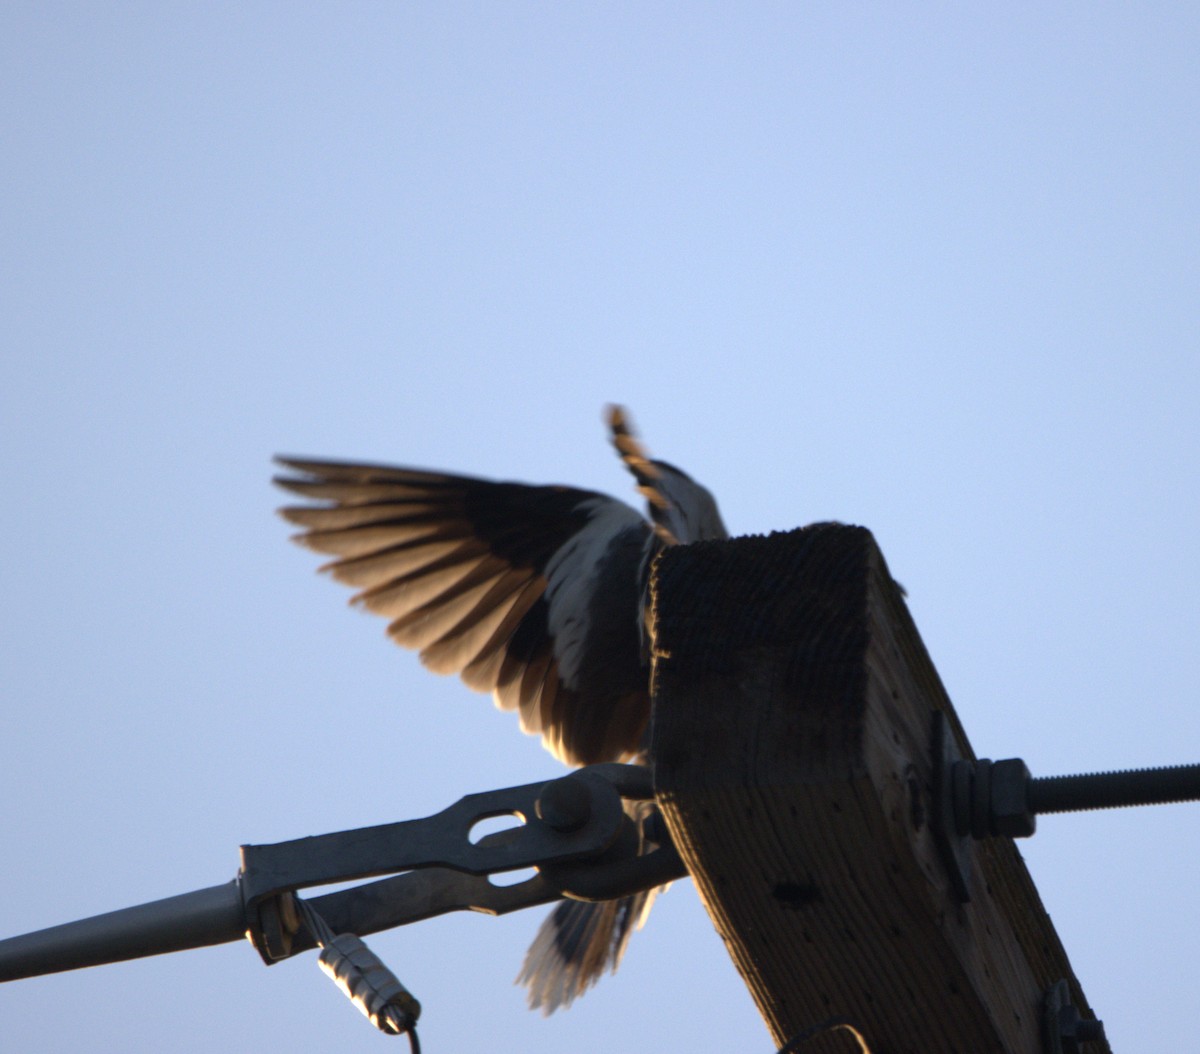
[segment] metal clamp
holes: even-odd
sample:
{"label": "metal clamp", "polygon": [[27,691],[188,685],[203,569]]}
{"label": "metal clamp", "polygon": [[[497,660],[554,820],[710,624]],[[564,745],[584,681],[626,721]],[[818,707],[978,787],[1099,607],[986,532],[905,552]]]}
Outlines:
{"label": "metal clamp", "polygon": [[[242,846],[240,879],[249,936],[265,962],[272,964],[312,945],[293,946],[300,925],[290,904],[291,892],[308,887],[417,869],[442,868],[476,877],[560,861],[584,859],[604,852],[618,836],[624,819],[620,792],[600,773],[583,770],[559,780],[469,795],[431,817],[270,844]],[[569,782],[579,806],[581,822],[567,830],[546,821],[539,814],[539,798],[556,784]],[[317,899],[317,908],[337,928],[353,903],[354,890]],[[481,820],[508,815],[524,820],[523,825],[471,842],[470,832]],[[343,926],[346,930],[361,934],[375,930]],[[394,895],[407,875],[387,888]],[[480,894],[495,887],[486,882],[474,891]]]}
{"label": "metal clamp", "polygon": [[[557,780],[469,795],[445,810],[427,818],[271,844],[242,846],[242,871],[233,882],[0,941],[0,982],[249,938],[268,965],[317,945],[297,910],[294,890],[384,874],[391,877],[307,899],[336,932],[364,935],[460,909],[497,915],[571,896],[607,898],[660,884],[685,872],[662,830],[650,837],[661,847],[640,857],[628,833],[632,821],[622,801],[647,801],[653,797],[652,774],[644,766],[594,765]],[[512,814],[524,823],[471,842],[470,831],[481,819]],[[506,887],[491,884],[488,875],[530,867],[542,869],[530,879]],[[599,869],[592,886],[585,889],[587,873],[593,861]],[[553,871],[569,864],[579,869],[570,873]]]}

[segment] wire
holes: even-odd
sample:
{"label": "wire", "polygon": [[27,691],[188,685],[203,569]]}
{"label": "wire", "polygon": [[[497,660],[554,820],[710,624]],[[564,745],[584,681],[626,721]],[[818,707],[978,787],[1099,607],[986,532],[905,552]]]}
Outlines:
{"label": "wire", "polygon": [[335,936],[332,930],[321,915],[306,901],[297,896],[293,896],[293,900],[306,925],[319,947],[326,948],[333,942]]}

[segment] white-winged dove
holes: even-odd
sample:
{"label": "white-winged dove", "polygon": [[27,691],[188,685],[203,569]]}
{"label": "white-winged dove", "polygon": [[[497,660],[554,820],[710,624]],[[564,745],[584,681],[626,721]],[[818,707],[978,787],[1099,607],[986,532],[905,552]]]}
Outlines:
{"label": "white-winged dove", "polygon": [[[318,503],[283,507],[282,516],[302,529],[296,541],[335,558],[320,569],[357,590],[352,602],[389,619],[388,634],[400,645],[417,650],[423,663],[437,673],[456,673],[473,689],[492,692],[499,708],[518,711],[523,732],[541,735],[546,748],[569,765],[643,759],[649,715],[649,655],[643,626],[650,562],[662,546],[728,536],[711,493],[677,468],[646,456],[619,406],[607,411],[612,441],[648,503],[649,520],[624,503],[600,493],[563,486],[537,486],[397,467],[285,457],[276,459],[295,474],[276,478],[279,486]],[[549,1012],[572,1001],[609,967],[616,969],[631,932],[649,909],[654,890],[599,904],[565,900],[547,918],[530,949],[518,981],[529,986],[529,1004]]]}

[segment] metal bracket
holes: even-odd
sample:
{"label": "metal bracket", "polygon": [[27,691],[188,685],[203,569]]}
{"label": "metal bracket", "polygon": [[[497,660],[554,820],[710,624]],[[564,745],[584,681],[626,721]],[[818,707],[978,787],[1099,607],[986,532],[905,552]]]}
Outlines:
{"label": "metal bracket", "polygon": [[[560,780],[468,795],[441,812],[425,818],[264,845],[243,845],[240,878],[249,936],[268,965],[292,954],[292,938],[300,926],[288,903],[293,890],[421,868],[441,867],[471,875],[483,875],[597,855],[610,846],[620,832],[624,816],[619,791],[599,774],[582,771],[562,779],[570,782],[582,821],[568,831],[541,818],[538,808],[540,795]],[[469,833],[479,821],[508,814],[524,821],[521,826],[472,842]]]}
{"label": "metal bracket", "polygon": [[[235,941],[247,935],[268,965],[316,945],[298,914],[294,890],[379,875],[393,876],[307,900],[337,932],[363,935],[459,909],[499,914],[563,898],[606,899],[661,884],[686,873],[663,830],[640,835],[624,802],[653,800],[653,774],[643,766],[608,764],[591,766],[556,780],[469,795],[443,811],[426,818],[241,849],[242,870],[235,881],[0,941],[0,982],[14,979]],[[517,816],[523,824],[471,842],[470,831],[480,820],[505,815]],[[493,886],[487,875],[537,866],[541,873],[515,885]],[[654,810],[634,807],[645,828]],[[645,853],[647,841],[660,846]]]}
{"label": "metal bracket", "polygon": [[956,898],[963,904],[970,900],[969,880],[970,874],[970,842],[962,836],[955,813],[955,796],[952,785],[956,778],[961,780],[963,759],[944,713],[935,710],[932,726],[933,800],[931,827],[935,842],[947,871]]}
{"label": "metal bracket", "polygon": [[1082,1045],[1105,1040],[1103,1022],[1093,1018],[1083,1018],[1071,999],[1069,984],[1064,978],[1047,990],[1042,1004],[1043,1046],[1045,1054],[1081,1054]]}
{"label": "metal bracket", "polygon": [[[652,773],[642,766],[599,764],[547,783],[532,786],[539,791],[532,813],[543,826],[543,836],[553,842],[557,833],[583,839],[594,816],[596,797],[617,808],[615,834],[589,839],[572,857],[558,851],[531,862],[540,872],[518,884],[494,886],[487,874],[529,866],[519,862],[502,868],[497,861],[508,843],[524,838],[530,824],[484,837],[476,848],[487,851],[479,860],[488,865],[488,873],[474,874],[441,866],[410,865],[421,869],[308,900],[336,931],[366,935],[461,909],[497,915],[562,899],[608,900],[660,885],[688,874],[654,809],[642,823],[650,830],[639,840],[632,818],[622,810],[621,802],[653,800]],[[307,929],[288,927],[280,944],[268,947],[268,965],[316,946]],[[462,799],[491,809],[501,791]],[[288,889],[262,902],[268,913],[275,902],[285,903],[292,897]],[[638,854],[639,844],[647,839],[658,847]],[[487,812],[487,816],[507,814],[508,810]],[[487,817],[478,812],[471,823]],[[524,793],[529,787],[511,789]]]}

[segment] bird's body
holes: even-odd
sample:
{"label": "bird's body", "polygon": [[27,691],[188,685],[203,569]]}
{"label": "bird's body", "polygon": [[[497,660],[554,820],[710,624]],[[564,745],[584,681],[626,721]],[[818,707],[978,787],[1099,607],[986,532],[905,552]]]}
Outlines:
{"label": "bird's body", "polygon": [[[648,501],[649,521],[624,503],[599,493],[562,486],[537,486],[387,466],[286,458],[278,461],[301,475],[278,478],[280,486],[322,504],[286,507],[281,514],[303,529],[297,541],[336,558],[321,568],[358,591],[351,601],[389,619],[388,634],[400,645],[417,650],[424,665],[438,673],[456,673],[473,689],[492,692],[499,708],[518,711],[523,731],[541,735],[546,748],[569,765],[644,759],[649,715],[649,660],[643,614],[651,559],[665,545],[727,536],[711,494],[680,470],[646,457],[617,407],[608,416],[614,444]],[[549,1011],[568,1003],[619,960],[629,935],[648,907],[652,892],[605,903],[563,902],[551,913],[531,948],[519,980],[529,986],[530,1004]]]}

